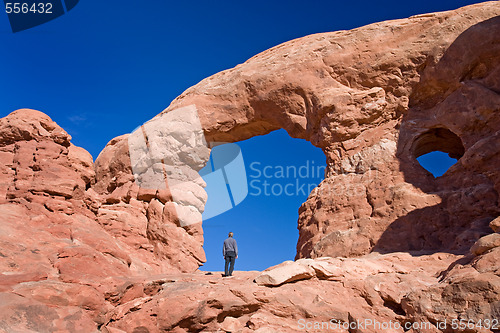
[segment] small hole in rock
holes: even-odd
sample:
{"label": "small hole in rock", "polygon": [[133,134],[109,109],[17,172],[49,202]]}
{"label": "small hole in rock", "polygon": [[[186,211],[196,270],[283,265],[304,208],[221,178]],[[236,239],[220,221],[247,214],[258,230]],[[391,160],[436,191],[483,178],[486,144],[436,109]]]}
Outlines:
{"label": "small hole in rock", "polygon": [[420,165],[430,172],[436,177],[440,177],[464,155],[465,149],[461,140],[455,133],[445,128],[433,128],[422,134],[413,142],[412,149],[414,155]]}
{"label": "small hole in rock", "polygon": [[390,309],[395,313],[399,315],[405,316],[406,314],[406,313],[400,304],[395,302],[391,300],[384,300],[384,306],[389,308]]}

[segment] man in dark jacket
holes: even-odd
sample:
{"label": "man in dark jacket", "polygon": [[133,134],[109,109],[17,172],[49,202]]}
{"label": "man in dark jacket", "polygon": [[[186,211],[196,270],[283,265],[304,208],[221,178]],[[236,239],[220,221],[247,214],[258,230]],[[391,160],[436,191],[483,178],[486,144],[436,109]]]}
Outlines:
{"label": "man in dark jacket", "polygon": [[[232,273],[234,268],[235,260],[238,256],[238,250],[236,241],[233,237],[233,233],[229,232],[228,238],[224,241],[223,246],[223,255],[225,259],[225,272],[224,276],[232,276]],[[229,270],[228,269],[228,265],[230,265]]]}

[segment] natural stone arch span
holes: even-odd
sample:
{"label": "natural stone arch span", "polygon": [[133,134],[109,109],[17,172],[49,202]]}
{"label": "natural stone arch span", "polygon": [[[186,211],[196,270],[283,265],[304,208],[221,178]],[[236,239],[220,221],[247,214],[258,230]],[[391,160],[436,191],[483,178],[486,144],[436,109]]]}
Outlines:
{"label": "natural stone arch span", "polygon": [[[208,140],[236,141],[263,134],[278,128],[284,128],[293,137],[303,138],[323,149],[327,157],[328,177],[318,189],[318,193],[328,191],[328,187],[347,189],[351,192],[333,199],[326,194],[317,198],[313,194],[302,208],[299,222],[300,236],[296,257],[331,255],[359,255],[371,250],[388,223],[383,221],[412,210],[413,200],[420,201],[416,206],[433,205],[441,199],[436,195],[426,195],[398,174],[393,181],[398,187],[390,197],[403,196],[388,204],[379,201],[388,194],[380,190],[389,183],[381,177],[372,177],[366,170],[385,175],[399,173],[399,161],[395,156],[399,133],[398,127],[409,108],[408,104],[411,98],[414,109],[424,102],[429,94],[418,84],[423,68],[432,68],[461,33],[473,25],[499,13],[485,11],[483,5],[469,6],[456,16],[448,12],[415,17],[407,21],[398,20],[374,24],[354,30],[312,35],[280,45],[255,56],[243,64],[207,78],[178,97],[165,112],[189,104],[196,104],[200,111],[200,118]],[[320,201],[327,210],[313,208]],[[409,207],[400,207],[403,201]],[[359,188],[352,188],[354,184],[359,184]]]}
{"label": "natural stone arch span", "polygon": [[[378,23],[352,30],[312,35],[282,44],[255,56],[242,64],[205,79],[176,98],[162,114],[195,104],[207,142],[235,142],[283,128],[294,138],[302,138],[323,149],[327,158],[326,179],[301,207],[298,224],[300,235],[297,247],[297,258],[325,256],[353,256],[365,254],[381,246],[380,239],[390,224],[414,210],[439,204],[442,199],[438,193],[432,193],[434,180],[415,170],[415,158],[407,144],[407,139],[400,126],[411,123],[410,118],[405,118],[410,108],[417,113],[427,104],[435,102],[436,90],[445,95],[455,86],[440,84],[422,85],[422,75],[429,75],[441,63],[445,53],[459,36],[470,27],[500,14],[498,3],[494,2],[469,6],[455,11],[416,16],[409,19]],[[118,141],[97,159],[97,189],[101,194],[117,175],[99,160],[107,157],[113,166],[117,163],[126,168],[126,157],[116,156],[114,152],[124,149]],[[188,257],[195,256],[192,267],[204,260],[203,251],[198,242],[202,239],[201,223],[176,236],[182,238],[177,244]],[[164,200],[159,193],[140,193],[141,189],[136,189],[139,197],[156,206],[156,213],[147,213],[151,217],[165,215]],[[158,240],[158,252],[168,257],[176,257],[170,245],[166,246]],[[478,65],[472,73],[497,73],[498,68]],[[403,240],[394,244],[393,249],[417,249],[421,246],[405,246]],[[396,236],[404,239],[412,229],[406,229]],[[420,123],[424,132],[430,128]],[[488,35],[488,30],[479,30]]]}

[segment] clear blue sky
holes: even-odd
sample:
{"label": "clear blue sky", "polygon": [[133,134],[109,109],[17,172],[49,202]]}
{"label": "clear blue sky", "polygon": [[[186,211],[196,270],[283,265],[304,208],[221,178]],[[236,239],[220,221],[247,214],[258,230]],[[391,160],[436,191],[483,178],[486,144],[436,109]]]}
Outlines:
{"label": "clear blue sky", "polygon": [[[307,198],[311,190],[319,184],[324,177],[326,162],[325,156],[321,150],[305,140],[291,138],[284,129],[259,136],[238,143],[244,160],[248,185],[248,195],[242,203],[222,214],[205,221],[203,226],[205,238],[204,246],[208,261],[201,270],[221,270],[222,254],[222,244],[229,231],[233,232],[239,247],[239,255],[237,269],[248,270],[261,270],[285,260],[294,260],[298,235],[297,224],[299,207]],[[207,206],[211,203],[209,195]]]}
{"label": "clear blue sky", "polygon": [[[263,1],[241,2],[234,1],[200,2],[91,0],[80,0],[79,4],[68,13],[48,23],[16,34],[12,33],[5,13],[0,13],[0,29],[2,73],[0,83],[0,116],[4,116],[16,109],[27,107],[45,112],[73,136],[73,143],[87,149],[95,158],[110,139],[131,131],[160,112],[178,95],[207,76],[241,63],[259,52],[286,41],[314,33],[353,28],[379,21],[406,17],[417,14],[452,9],[481,1],[448,0],[436,1],[310,1]],[[286,259],[293,259],[295,252],[297,209],[304,198],[296,197],[274,201],[264,196],[246,200],[238,207],[210,221],[206,225],[206,248],[208,261],[204,269],[221,269],[220,242],[228,231],[225,223],[239,222],[234,227],[242,252],[237,264],[238,269],[261,269]],[[309,144],[288,138],[283,132],[260,138],[241,143],[245,158],[251,161],[260,153],[270,156],[270,164],[288,156],[301,156],[288,162],[299,165],[305,161],[325,161],[320,152]],[[288,143],[287,149],[270,150]]]}

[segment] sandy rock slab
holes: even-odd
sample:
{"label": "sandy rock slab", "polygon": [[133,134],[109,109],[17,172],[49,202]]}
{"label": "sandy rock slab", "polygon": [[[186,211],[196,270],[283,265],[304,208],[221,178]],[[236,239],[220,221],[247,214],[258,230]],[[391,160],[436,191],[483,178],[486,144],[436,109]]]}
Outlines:
{"label": "sandy rock slab", "polygon": [[[105,327],[127,330],[134,327],[152,332],[170,331],[185,332],[192,330],[203,332],[267,332],[298,332],[305,325],[333,321],[339,324],[368,320],[391,321],[402,323],[406,320],[406,314],[401,305],[407,294],[415,290],[422,290],[439,283],[438,276],[460,257],[444,253],[414,256],[405,253],[387,254],[388,255],[373,254],[357,258],[332,258],[304,259],[293,262],[286,262],[261,272],[236,272],[232,278],[222,278],[220,272],[209,275],[203,273],[172,276],[164,282],[155,295],[139,295],[134,299],[121,304],[110,312]],[[361,330],[361,332],[374,332],[377,330]]]}

